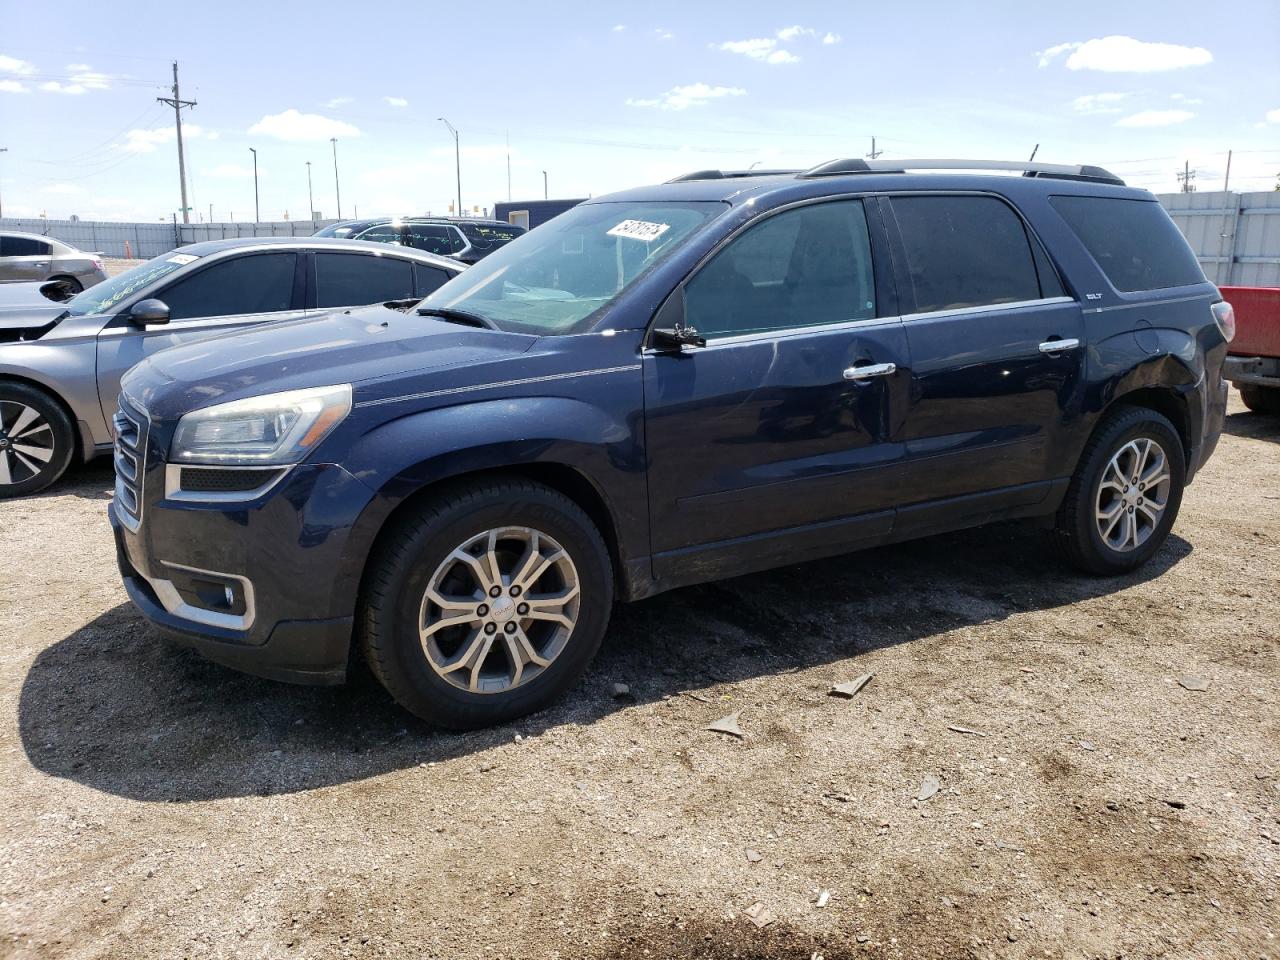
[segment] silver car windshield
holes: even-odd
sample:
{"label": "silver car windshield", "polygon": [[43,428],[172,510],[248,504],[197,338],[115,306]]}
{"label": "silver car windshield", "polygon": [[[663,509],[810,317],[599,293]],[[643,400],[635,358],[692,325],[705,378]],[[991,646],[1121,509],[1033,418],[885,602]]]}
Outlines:
{"label": "silver car windshield", "polygon": [[694,232],[730,208],[720,201],[632,201],[582,204],[506,244],[426,298],[420,307],[454,310],[481,317],[500,330],[545,335],[570,334],[587,329],[612,302],[646,272],[669,255]]}
{"label": "silver car windshield", "polygon": [[148,261],[118,275],[86,289],[67,302],[65,306],[71,316],[79,316],[108,312],[125,299],[198,258],[192,255],[174,251]]}

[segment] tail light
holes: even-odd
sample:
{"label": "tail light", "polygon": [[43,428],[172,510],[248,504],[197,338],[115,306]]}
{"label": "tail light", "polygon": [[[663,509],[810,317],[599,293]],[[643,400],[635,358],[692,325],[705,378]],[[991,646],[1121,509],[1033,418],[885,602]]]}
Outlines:
{"label": "tail light", "polygon": [[104,262],[99,258],[91,258],[91,261],[95,268],[100,271],[104,270]]}
{"label": "tail light", "polygon": [[1234,338],[1236,331],[1236,325],[1233,306],[1228,302],[1220,301],[1212,305],[1211,310],[1217,326],[1227,342],[1231,342]]}

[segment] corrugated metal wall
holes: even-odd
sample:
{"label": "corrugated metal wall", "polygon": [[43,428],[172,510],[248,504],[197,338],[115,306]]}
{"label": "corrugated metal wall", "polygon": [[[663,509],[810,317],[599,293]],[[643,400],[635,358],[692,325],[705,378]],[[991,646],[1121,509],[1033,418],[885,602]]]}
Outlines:
{"label": "corrugated metal wall", "polygon": [[0,221],[0,228],[50,236],[86,251],[100,252],[110,257],[152,258],[180,246],[205,240],[232,237],[274,236],[307,236],[336,220],[247,223],[196,223],[192,224],[154,223],[134,223],[6,218]]}
{"label": "corrugated metal wall", "polygon": [[1208,278],[1220,286],[1249,286],[1280,287],[1280,191],[1259,192],[1238,194],[1219,191],[1163,194],[1158,197],[1193,248]]}

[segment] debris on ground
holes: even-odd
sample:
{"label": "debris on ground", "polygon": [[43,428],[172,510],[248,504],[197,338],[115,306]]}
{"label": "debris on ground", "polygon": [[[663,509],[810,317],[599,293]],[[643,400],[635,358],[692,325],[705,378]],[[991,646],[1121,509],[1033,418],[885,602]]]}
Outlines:
{"label": "debris on ground", "polygon": [[1203,692],[1208,690],[1210,684],[1208,680],[1194,675],[1185,675],[1178,678],[1178,683],[1184,688],[1190,691],[1197,692]]}
{"label": "debris on ground", "polygon": [[613,683],[611,690],[611,696],[616,699],[628,698],[631,694],[629,685],[624,683]]}
{"label": "debris on ground", "polygon": [[847,699],[851,699],[868,684],[873,677],[873,672],[862,675],[851,681],[833,685],[828,695]]}
{"label": "debris on ground", "polygon": [[762,855],[757,851],[753,849],[747,849],[745,852],[745,856],[748,862],[757,863],[763,859]]}
{"label": "debris on ground", "polygon": [[950,731],[962,734],[978,736],[979,737],[985,737],[986,734],[975,729],[959,725],[948,725],[947,728]]}
{"label": "debris on ground", "polygon": [[744,912],[750,921],[757,927],[762,929],[772,923],[777,919],[775,915],[763,902],[757,901]]}
{"label": "debris on ground", "polygon": [[830,889],[822,889],[818,894],[816,901],[816,908],[821,909],[825,908],[830,901],[831,893]]}
{"label": "debris on ground", "polygon": [[941,785],[939,778],[934,775],[928,775],[923,779],[915,800],[922,802],[929,800],[938,793]]}
{"label": "debris on ground", "polygon": [[746,735],[739,725],[739,718],[742,712],[741,710],[721,718],[706,726],[705,730],[725,734],[739,738],[745,738]]}

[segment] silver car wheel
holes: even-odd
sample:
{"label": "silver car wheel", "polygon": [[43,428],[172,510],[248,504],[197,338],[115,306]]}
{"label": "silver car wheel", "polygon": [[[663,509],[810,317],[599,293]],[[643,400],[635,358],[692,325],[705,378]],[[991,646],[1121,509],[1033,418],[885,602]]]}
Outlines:
{"label": "silver car wheel", "polygon": [[505,693],[533,680],[550,666],[568,643],[578,618],[580,595],[579,576],[569,555],[551,536],[524,526],[490,529],[457,546],[436,569],[429,581],[420,606],[419,629],[422,648],[434,672],[462,691],[484,694]]}
{"label": "silver car wheel", "polygon": [[37,409],[17,401],[0,400],[0,485],[12,485],[25,482],[40,473],[54,456],[54,434],[48,421]]}
{"label": "silver car wheel", "polygon": [[1102,473],[1095,500],[1097,529],[1104,544],[1118,552],[1129,552],[1143,545],[1156,530],[1168,504],[1171,487],[1171,475],[1165,451],[1156,441],[1146,437],[1140,437],[1127,442],[1115,453]]}

